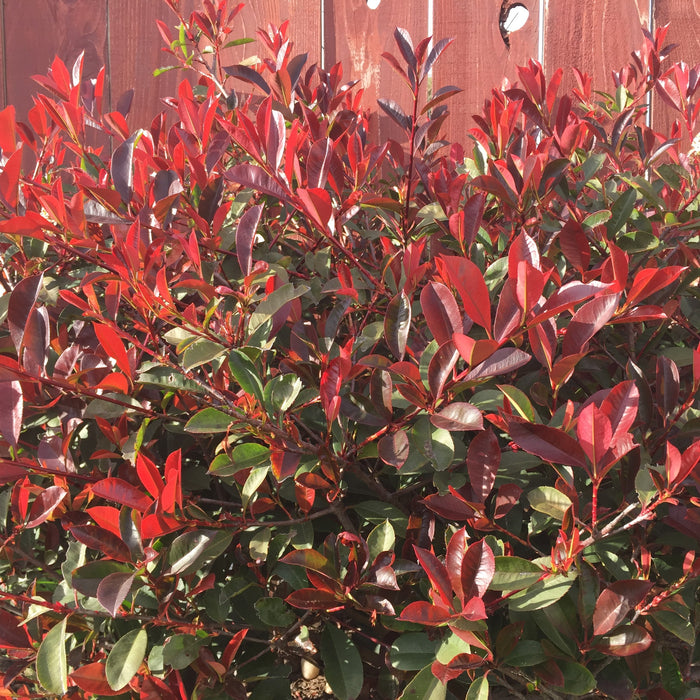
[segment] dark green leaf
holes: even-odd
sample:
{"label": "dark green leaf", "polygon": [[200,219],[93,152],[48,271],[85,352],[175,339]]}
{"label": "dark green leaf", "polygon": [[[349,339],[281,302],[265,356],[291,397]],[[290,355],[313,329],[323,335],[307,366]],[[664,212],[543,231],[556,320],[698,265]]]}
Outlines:
{"label": "dark green leaf", "polygon": [[362,690],[363,682],[363,664],[359,653],[347,634],[331,624],[327,624],[323,633],[320,646],[321,655],[324,663],[324,671],[326,678],[336,697],[340,700],[353,700],[359,696]]}

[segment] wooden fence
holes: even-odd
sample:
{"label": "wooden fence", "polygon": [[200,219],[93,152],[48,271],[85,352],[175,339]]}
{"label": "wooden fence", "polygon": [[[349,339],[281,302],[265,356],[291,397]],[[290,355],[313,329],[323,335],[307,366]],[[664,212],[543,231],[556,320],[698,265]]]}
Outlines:
{"label": "wooden fence", "polygon": [[[395,51],[392,33],[395,26],[405,27],[416,41],[432,32],[435,38],[454,37],[455,41],[437,65],[434,76],[435,85],[457,84],[464,91],[450,102],[452,115],[447,135],[462,141],[472,114],[479,112],[485,98],[505,78],[516,80],[516,67],[531,58],[540,59],[548,76],[558,67],[565,68],[565,86],[574,84],[570,69],[573,65],[591,74],[598,89],[611,89],[611,70],[625,66],[632,51],[642,45],[642,28],[670,23],[668,40],[678,45],[671,57],[693,65],[700,63],[700,0],[517,0],[530,12],[524,27],[508,36],[508,47],[503,39],[500,23],[502,10],[516,0],[380,0],[375,10],[376,0],[249,0],[240,20],[239,36],[254,36],[256,27],[291,19],[291,34],[298,52],[308,51],[310,60],[329,65],[342,60],[345,77],[360,79],[364,84],[367,107],[374,107],[378,96],[388,97],[406,105],[406,89],[381,57],[382,51]],[[154,22],[159,18],[173,25],[175,17],[162,0],[0,0],[0,96],[4,104],[14,104],[20,116],[25,115],[36,87],[30,76],[45,72],[55,54],[70,63],[84,50],[87,76],[94,76],[104,63],[109,75],[108,99],[113,106],[124,91],[132,87],[136,90],[131,128],[145,125],[160,107],[159,97],[173,93],[179,76],[175,70],[153,79],[153,69],[169,62]],[[661,103],[652,107],[652,125],[661,130],[668,125],[669,113]],[[182,10],[187,13],[199,5],[199,0],[181,0]],[[376,126],[381,133],[387,128],[381,117]]]}

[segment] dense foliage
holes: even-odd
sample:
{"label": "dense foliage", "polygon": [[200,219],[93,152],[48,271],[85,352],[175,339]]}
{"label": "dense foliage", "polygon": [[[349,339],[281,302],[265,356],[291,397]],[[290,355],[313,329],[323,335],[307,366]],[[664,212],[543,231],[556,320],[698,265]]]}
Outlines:
{"label": "dense foliage", "polygon": [[[374,144],[359,90],[344,81],[340,65],[324,71],[292,52],[285,25],[258,34],[260,61],[225,66],[239,8],[204,0],[203,10],[160,32],[184,69],[196,72],[146,130],[128,128],[129,95],[103,114],[104,73],[91,82],[56,59],[24,125],[9,107],[0,114],[0,284],[0,642],[4,697],[273,698],[384,698],[590,697],[680,699],[695,691],[700,484],[699,217],[700,165],[678,145],[695,133],[700,72],[679,64],[668,67],[661,28],[616,76],[616,94],[596,93],[583,73],[573,94],[560,93],[560,70],[547,81],[537,62],[520,69],[518,86],[493,92],[462,145],[439,140],[453,87],[431,89],[431,68],[450,41],[413,43],[404,30],[395,31],[397,54],[385,57],[404,80],[413,109],[379,100],[406,137]],[[671,135],[655,133],[644,119],[651,95],[679,112]]]}

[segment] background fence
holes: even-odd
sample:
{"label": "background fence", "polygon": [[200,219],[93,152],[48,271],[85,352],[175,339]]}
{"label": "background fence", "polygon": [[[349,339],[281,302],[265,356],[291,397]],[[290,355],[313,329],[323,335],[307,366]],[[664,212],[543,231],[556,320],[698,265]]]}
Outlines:
{"label": "background fence", "polygon": [[[381,57],[382,51],[395,51],[392,33],[395,26],[407,28],[415,42],[432,32],[436,38],[454,37],[455,41],[437,65],[434,77],[436,87],[453,83],[465,91],[450,102],[452,116],[448,136],[463,141],[463,135],[493,87],[499,85],[505,76],[514,82],[517,76],[515,67],[534,57],[542,62],[548,76],[558,67],[565,68],[565,86],[573,85],[572,65],[592,74],[594,89],[612,89],[610,71],[626,65],[631,51],[642,46],[642,28],[670,23],[668,41],[679,45],[670,56],[693,65],[700,63],[700,0],[517,0],[530,11],[525,27],[509,35],[509,48],[503,40],[499,22],[502,10],[516,0],[381,0],[376,9],[369,9],[367,0],[249,0],[240,18],[240,36],[254,36],[256,27],[291,19],[291,34],[298,52],[309,52],[309,60],[329,65],[342,60],[346,78],[360,79],[366,88],[366,105],[373,108],[379,95],[406,105],[406,89]],[[161,19],[172,25],[176,18],[162,0],[0,0],[0,97],[4,104],[15,104],[20,117],[25,115],[36,87],[30,76],[45,72],[55,54],[70,63],[84,50],[87,77],[93,77],[104,63],[109,75],[108,101],[113,106],[124,91],[133,87],[136,91],[130,127],[145,126],[160,107],[160,96],[172,94],[180,75],[172,71],[153,79],[153,69],[169,62],[154,20]],[[671,115],[664,104],[652,104],[652,126],[664,130]],[[180,0],[185,14],[199,6],[199,0]],[[386,129],[385,117],[374,124],[381,133]]]}

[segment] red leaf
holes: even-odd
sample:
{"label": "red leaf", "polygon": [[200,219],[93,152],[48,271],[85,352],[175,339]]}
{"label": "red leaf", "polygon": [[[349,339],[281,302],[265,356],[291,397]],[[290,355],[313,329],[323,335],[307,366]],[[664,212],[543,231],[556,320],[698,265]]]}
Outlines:
{"label": "red leaf", "polygon": [[661,355],[657,357],[656,368],[656,396],[658,406],[662,413],[662,416],[666,419],[676,410],[680,393],[680,380],[678,367],[674,361],[667,357]]}
{"label": "red leaf", "polygon": [[441,683],[446,684],[450,681],[460,676],[465,672],[473,669],[483,667],[486,663],[486,659],[476,654],[465,653],[461,653],[453,657],[446,665],[436,660],[431,664],[431,672]]}
{"label": "red leaf", "polygon": [[586,455],[576,440],[562,430],[545,425],[530,423],[511,416],[506,418],[508,430],[512,439],[518,447],[547,461],[553,463],[587,468]]}
{"label": "red leaf", "polygon": [[547,300],[536,317],[530,321],[530,326],[540,323],[544,320],[556,315],[565,310],[572,310],[576,304],[597,295],[602,294],[609,290],[613,285],[594,281],[587,283],[573,281],[564,285],[551,296]]}
{"label": "red leaf", "polygon": [[127,377],[132,378],[132,371],[125,348],[118,334],[112,327],[99,323],[93,323],[93,327],[101,346],[105,351],[109,357],[113,358],[119,368]]}
{"label": "red leaf", "polygon": [[674,282],[687,268],[683,266],[670,266],[663,268],[646,268],[639,271],[635,276],[632,286],[627,295],[625,306],[630,306],[650,296],[664,287]]}
{"label": "red leaf", "polygon": [[468,520],[476,516],[476,510],[466,500],[451,493],[441,495],[439,494],[431,494],[420,501],[425,504],[429,509],[436,513],[441,517],[447,520],[460,522]]}
{"label": "red leaf", "polygon": [[510,484],[506,483],[501,485],[497,492],[494,513],[494,519],[499,519],[506,516],[519,500],[522,494],[522,489],[516,484]]}
{"label": "red leaf", "polygon": [[602,457],[611,446],[612,430],[609,420],[603,411],[597,408],[594,403],[590,403],[583,409],[579,415],[576,427],[579,443],[592,463],[594,479],[598,473]]}
{"label": "red leaf", "polygon": [[115,696],[124,694],[123,688],[116,691],[112,689],[107,680],[105,669],[105,664],[101,662],[94,662],[78,668],[69,675],[71,681],[82,690],[88,693],[103,696]]}
{"label": "red leaf", "polygon": [[337,573],[328,558],[315,550],[311,549],[303,549],[290,552],[280,559],[284,563],[303,567],[330,577],[335,577]]}
{"label": "red leaf", "polygon": [[22,620],[6,610],[0,607],[0,648],[5,649],[27,649],[32,647],[31,639],[27,631],[26,627],[21,624]]}
{"label": "red leaf", "polygon": [[26,327],[31,313],[33,309],[43,282],[43,274],[24,278],[15,286],[10,295],[7,312],[7,321],[14,346],[18,353],[22,345]]}
{"label": "red leaf", "polygon": [[429,551],[414,545],[413,548],[417,559],[419,563],[428,576],[434,593],[433,600],[437,596],[446,608],[450,608],[452,604],[452,589],[446,569],[436,556]]}
{"label": "red leaf", "polygon": [[235,182],[253,190],[261,192],[272,196],[283,201],[287,201],[287,194],[277,182],[261,168],[257,166],[249,164],[238,164],[226,171],[225,176],[228,180]]}
{"label": "red leaf", "polygon": [[17,447],[21,430],[23,415],[23,407],[24,403],[21,385],[11,368],[0,365],[0,390],[2,394],[2,401],[0,401],[0,434],[13,448]]}
{"label": "red leaf", "polygon": [[470,483],[474,496],[480,503],[484,503],[493,487],[501,459],[501,453],[498,439],[492,429],[488,429],[474,436],[470,442],[467,454],[467,466]]}
{"label": "red leaf", "polygon": [[16,114],[14,105],[9,105],[0,112],[0,148],[4,154],[11,154],[17,149],[16,122]]}
{"label": "red leaf", "polygon": [[465,378],[466,381],[473,381],[480,380],[512,372],[527,364],[531,360],[531,355],[517,348],[500,348],[493,353],[489,358],[472,369]]}
{"label": "red leaf", "polygon": [[653,586],[652,582],[640,579],[632,579],[630,580],[616,581],[601,593],[596,603],[593,616],[593,630],[595,635],[604,635],[619,625],[624,619],[628,612],[642,602]]}
{"label": "red leaf", "polygon": [[438,267],[443,277],[449,281],[457,290],[463,303],[465,311],[474,322],[485,328],[487,334],[491,338],[491,306],[489,294],[483,275],[478,266],[468,259],[455,256],[448,256],[442,255],[437,260]]}
{"label": "red leaf", "polygon": [[247,633],[249,629],[245,628],[235,633],[225,648],[222,657],[222,662],[227,669],[228,669]]}
{"label": "red leaf", "polygon": [[462,564],[467,548],[467,544],[468,536],[464,527],[453,534],[447,546],[445,561],[445,565],[452,588],[461,603],[464,604],[464,597],[462,585]]}
{"label": "red leaf", "polygon": [[334,154],[333,143],[329,138],[323,138],[314,142],[309,150],[306,162],[308,186],[314,188],[324,188],[326,184]]}
{"label": "red leaf", "polygon": [[612,428],[611,444],[615,444],[622,435],[629,432],[633,425],[637,415],[639,400],[639,392],[634,380],[628,380],[615,385],[600,404],[600,408],[609,420]]}
{"label": "red leaf", "polygon": [[466,601],[460,615],[463,619],[471,621],[488,619],[487,613],[483,599],[479,597],[474,597]]}
{"label": "red leaf", "polygon": [[378,453],[380,458],[387,464],[400,469],[408,458],[410,449],[409,440],[404,430],[400,430],[395,433],[383,436],[378,443]]}
{"label": "red leaf", "polygon": [[420,296],[421,306],[429,329],[440,346],[452,339],[454,333],[463,333],[462,317],[455,299],[450,289],[441,283],[429,282],[422,290]]}
{"label": "red leaf", "polygon": [[495,573],[495,559],[491,549],[483,538],[469,546],[462,562],[462,589],[464,598],[467,602],[472,598],[481,598],[486,593]]}
{"label": "red leaf", "polygon": [[539,301],[546,282],[546,277],[542,272],[525,261],[520,261],[517,267],[516,296],[519,305],[526,317],[529,312]]}
{"label": "red leaf", "polygon": [[111,532],[121,538],[120,517],[120,510],[113,506],[92,506],[85,511],[98,526]]}
{"label": "red leaf", "polygon": [[590,245],[587,237],[581,225],[573,219],[569,219],[558,234],[560,248],[562,252],[567,259],[582,276],[588,269],[591,257]]}
{"label": "red leaf", "polygon": [[21,147],[8,158],[0,173],[0,195],[10,209],[15,210],[18,204],[19,190],[19,184],[23,155]]}
{"label": "red leaf", "polygon": [[595,648],[606,654],[623,657],[635,655],[647,650],[651,645],[653,640],[650,634],[643,628],[635,624],[623,626],[616,634],[602,638]]}
{"label": "red leaf", "polygon": [[298,188],[296,193],[300,201],[300,209],[309,216],[309,217],[321,231],[331,233],[335,232],[335,222],[333,216],[333,205],[330,194],[326,190],[318,188],[310,188],[308,189]]}
{"label": "red leaf", "polygon": [[149,513],[144,515],[141,522],[140,531],[141,536],[143,540],[153,539],[182,528],[185,524],[176,519],[160,513]]}
{"label": "red leaf", "polygon": [[423,625],[436,626],[443,624],[451,619],[451,614],[446,608],[433,605],[425,601],[415,601],[405,607],[399,616],[399,620],[418,623]]}
{"label": "red leaf", "polygon": [[245,212],[239,220],[236,230],[236,253],[241,270],[246,277],[252,272],[252,252],[256,233],[263,209],[263,205],[259,204],[252,207]]}
{"label": "red leaf", "polygon": [[98,496],[127,506],[138,511],[144,512],[152,505],[152,500],[140,490],[136,487],[117,477],[108,477],[92,485],[91,489],[94,494]]}
{"label": "red leaf", "polygon": [[298,608],[310,610],[329,610],[343,606],[343,601],[334,594],[326,591],[318,590],[314,588],[303,588],[292,592],[285,600],[286,603]]}
{"label": "red leaf", "polygon": [[470,197],[465,203],[463,211],[462,231],[463,241],[463,249],[468,252],[475,239],[482,222],[485,207],[486,197],[484,193],[478,192]]}
{"label": "red leaf", "polygon": [[134,577],[134,573],[119,572],[115,572],[107,575],[98,585],[97,592],[97,600],[109,613],[113,617],[117,617],[120,608],[124,600],[130,592]]}
{"label": "red leaf", "polygon": [[436,427],[450,431],[483,430],[483,418],[480,410],[471,404],[466,402],[454,402],[444,407],[437,413],[430,416],[430,422]]}
{"label": "red leaf", "polygon": [[109,557],[118,561],[127,562],[131,561],[131,554],[129,548],[122,540],[112,533],[100,527],[93,525],[74,525],[69,528],[72,535],[80,542],[84,544],[91,549],[102,553]]}
{"label": "red leaf", "polygon": [[64,499],[69,494],[62,486],[51,486],[44,490],[37,496],[32,505],[29,516],[29,521],[26,525],[27,528],[32,528],[37,526],[46,521],[52,514],[54,510]]}
{"label": "red leaf", "polygon": [[411,321],[411,306],[410,299],[403,291],[390,301],[387,307],[384,323],[384,332],[387,343],[394,356],[402,360],[406,347]]}
{"label": "red leaf", "polygon": [[510,279],[506,279],[502,287],[494,320],[494,338],[500,344],[509,339],[511,335],[521,326],[523,319],[523,313],[518,303],[516,292],[516,281]]}
{"label": "red leaf", "polygon": [[154,463],[140,452],[136,458],[136,469],[139,479],[148,492],[155,498],[159,497],[163,490],[165,485],[158,469]]}
{"label": "red leaf", "polygon": [[446,382],[450,376],[459,357],[459,354],[452,340],[448,340],[444,345],[442,345],[431,359],[428,368],[428,383],[430,391],[434,400],[437,401],[441,396]]}
{"label": "red leaf", "polygon": [[272,449],[270,455],[272,473],[279,483],[294,476],[300,461],[301,455],[297,453],[290,452],[286,450],[282,450]]}
{"label": "red leaf", "polygon": [[588,342],[613,316],[617,309],[621,293],[615,293],[596,298],[583,305],[574,315],[566,329],[563,340],[562,351],[564,355],[570,355],[585,352],[585,347]]}

